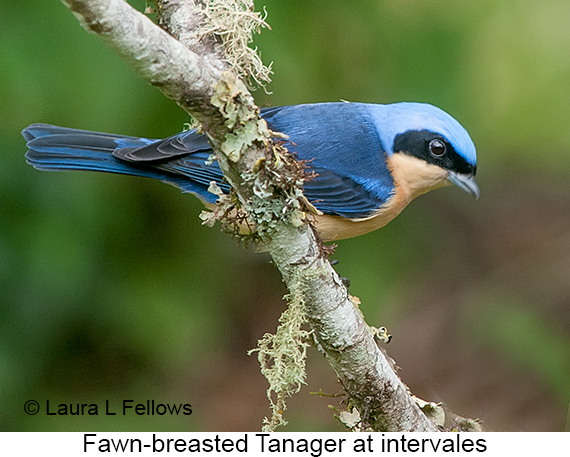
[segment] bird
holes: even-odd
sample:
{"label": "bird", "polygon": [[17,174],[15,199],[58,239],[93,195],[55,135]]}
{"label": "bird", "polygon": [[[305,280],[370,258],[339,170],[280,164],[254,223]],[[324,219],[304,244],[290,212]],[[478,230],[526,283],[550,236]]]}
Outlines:
{"label": "bird", "polygon": [[[286,139],[286,145],[297,159],[304,161],[312,177],[303,182],[303,193],[316,210],[314,226],[323,241],[333,241],[362,235],[383,227],[397,216],[417,196],[452,183],[478,199],[480,191],[474,179],[477,169],[477,157],[475,145],[465,128],[449,114],[434,105],[416,102],[402,102],[387,104],[344,102],[324,102],[263,108],[259,113],[270,129]],[[87,170],[139,176],[161,180],[197,197],[208,207],[213,207],[218,197],[207,190],[213,181],[226,194],[230,189],[217,162],[209,160],[213,151],[206,135],[194,129],[181,132],[165,139],[152,139],[74,129],[45,124],[32,124],[23,130],[22,134],[27,143],[26,161],[38,170]]]}

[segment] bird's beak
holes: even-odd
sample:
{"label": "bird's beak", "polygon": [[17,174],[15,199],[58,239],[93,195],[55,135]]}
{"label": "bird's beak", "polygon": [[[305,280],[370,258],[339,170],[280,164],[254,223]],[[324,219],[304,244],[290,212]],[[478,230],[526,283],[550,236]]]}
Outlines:
{"label": "bird's beak", "polygon": [[474,179],[473,175],[461,174],[450,171],[448,175],[448,180],[455,185],[459,187],[468,193],[472,195],[478,200],[480,196],[480,191]]}

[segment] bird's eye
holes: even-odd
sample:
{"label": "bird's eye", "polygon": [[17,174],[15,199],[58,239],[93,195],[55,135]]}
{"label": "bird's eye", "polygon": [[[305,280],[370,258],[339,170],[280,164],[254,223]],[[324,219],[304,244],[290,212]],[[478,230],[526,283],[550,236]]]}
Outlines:
{"label": "bird's eye", "polygon": [[429,150],[432,155],[436,157],[439,157],[445,154],[446,150],[446,148],[445,144],[442,140],[436,139],[432,139],[429,144]]}

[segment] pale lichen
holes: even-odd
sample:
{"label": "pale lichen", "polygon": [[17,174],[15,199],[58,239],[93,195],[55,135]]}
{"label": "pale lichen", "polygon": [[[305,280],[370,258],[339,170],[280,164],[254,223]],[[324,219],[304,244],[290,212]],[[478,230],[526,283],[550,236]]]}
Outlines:
{"label": "pale lichen", "polygon": [[202,10],[205,20],[204,25],[197,31],[203,35],[214,34],[220,38],[225,48],[226,59],[232,69],[252,87],[256,84],[263,87],[271,81],[271,64],[265,66],[257,52],[257,48],[253,49],[249,47],[253,40],[253,35],[260,32],[262,28],[271,28],[266,21],[267,13],[264,9],[263,13],[255,12],[253,0],[205,0]]}
{"label": "pale lichen", "polygon": [[[217,158],[232,189],[229,195],[222,194],[218,186],[211,186],[211,191],[219,198],[213,213],[203,213],[201,217],[209,226],[219,219],[224,229],[246,242],[250,240],[270,243],[272,235],[285,223],[298,227],[307,222],[307,213],[312,213],[314,209],[303,196],[301,185],[305,179],[305,165],[297,161],[284,147],[283,136],[270,131],[265,121],[259,118],[259,113],[245,87],[234,74],[249,76],[258,82],[260,73],[252,73],[251,67],[243,71],[243,64],[258,66],[250,60],[255,53],[245,46],[251,39],[243,39],[251,29],[252,20],[262,20],[252,12],[253,2],[246,0],[208,1],[208,12],[204,13],[213,22],[219,21],[214,28],[205,29],[203,33],[215,33],[237,43],[232,72],[225,72],[215,88],[211,101],[223,120],[223,127],[206,128]],[[298,392],[306,377],[305,364],[309,332],[303,329],[306,319],[301,294],[292,293],[288,298],[289,306],[279,319],[280,323],[275,334],[265,334],[258,343],[258,347],[250,352],[257,352],[262,374],[267,378],[269,384],[267,395],[271,405],[272,415],[264,421],[263,431],[273,431],[279,426],[287,424],[282,414],[286,408],[286,398]]]}
{"label": "pale lichen", "polygon": [[273,431],[279,426],[286,425],[286,420],[282,417],[286,407],[286,399],[299,391],[306,378],[306,352],[309,345],[310,332],[302,328],[307,321],[302,301],[298,298],[288,296],[289,306],[279,319],[280,323],[275,334],[265,334],[262,339],[258,341],[258,347],[250,351],[250,354],[257,351],[262,373],[269,383],[267,394],[271,406],[272,416],[264,419],[263,431]]}
{"label": "pale lichen", "polygon": [[444,427],[445,423],[446,416],[445,411],[441,403],[429,402],[412,395],[412,397],[418,406],[427,417],[439,427]]}

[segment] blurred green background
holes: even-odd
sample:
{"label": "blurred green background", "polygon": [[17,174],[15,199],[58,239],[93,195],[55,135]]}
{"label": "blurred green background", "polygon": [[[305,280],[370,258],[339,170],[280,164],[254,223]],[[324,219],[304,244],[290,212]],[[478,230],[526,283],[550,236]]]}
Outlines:
{"label": "blurred green background", "polygon": [[[430,102],[450,112],[468,129],[478,148],[481,199],[477,202],[456,188],[446,188],[420,198],[383,230],[340,243],[333,258],[340,259],[338,271],[352,280],[351,293],[361,298],[363,311],[371,325],[386,325],[394,337],[387,350],[401,368],[400,374],[415,394],[427,400],[442,401],[458,414],[481,418],[494,430],[560,431],[565,429],[570,391],[570,4],[567,0],[458,2],[454,0],[266,1],[255,6],[266,6],[272,30],[266,30],[255,41],[266,63],[273,61],[272,95],[255,92],[260,106],[343,100],[384,103],[404,100]],[[34,122],[158,138],[181,131],[188,115],[137,76],[95,36],[87,34],[59,1],[30,0],[6,3],[0,16],[0,381],[0,431],[102,431],[257,431],[269,410],[257,359],[245,354],[265,332],[274,332],[286,290],[268,256],[245,249],[220,231],[200,226],[200,202],[158,182],[130,177],[83,173],[42,173],[25,164],[21,129]],[[331,394],[341,391],[331,370],[317,350],[310,350],[307,385],[289,402],[287,430],[342,430],[326,405],[339,405],[339,399],[309,395],[320,389]],[[45,401],[52,403],[120,403],[123,399],[192,404],[191,416],[45,416]],[[26,416],[22,406],[33,398],[43,409],[37,416]],[[132,4],[143,10],[143,0]]]}

